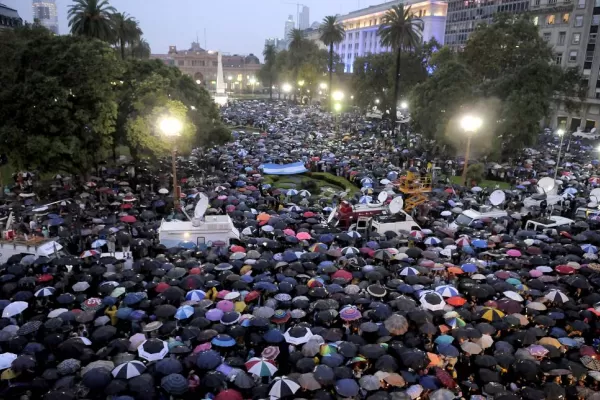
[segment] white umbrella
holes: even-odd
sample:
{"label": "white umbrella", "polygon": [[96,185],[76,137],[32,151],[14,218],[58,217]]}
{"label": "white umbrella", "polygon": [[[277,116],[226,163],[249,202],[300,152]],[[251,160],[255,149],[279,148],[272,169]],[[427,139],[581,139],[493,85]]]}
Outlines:
{"label": "white umbrella", "polygon": [[157,361],[163,359],[167,355],[168,351],[168,346],[166,342],[158,339],[150,339],[143,342],[137,349],[139,357],[144,359],[148,361]]}
{"label": "white umbrella", "polygon": [[300,387],[297,383],[285,376],[283,376],[275,379],[270,391],[269,395],[276,398],[282,398],[294,395],[298,391]]}
{"label": "white umbrella", "polygon": [[514,300],[518,302],[523,302],[524,300],[524,298],[519,294],[513,291],[504,291],[503,294],[508,298]]}
{"label": "white umbrella", "polygon": [[70,311],[69,310],[65,308],[60,308],[52,311],[48,314],[48,318],[55,318],[66,312]]}
{"label": "white umbrella", "polygon": [[423,308],[432,311],[438,311],[443,310],[446,304],[441,295],[437,293],[433,292],[429,292],[423,296],[419,299]]}
{"label": "white umbrella", "polygon": [[79,282],[73,285],[72,287],[75,292],[82,292],[86,290],[90,287],[89,283],[84,281],[85,282]]}
{"label": "white umbrella", "polygon": [[313,335],[310,329],[298,327],[293,327],[295,328],[290,328],[284,333],[284,337],[287,342],[293,344],[297,345],[306,343]]}
{"label": "white umbrella", "polygon": [[162,188],[158,190],[158,193],[161,194],[168,194],[169,192],[169,190],[165,188]]}
{"label": "white umbrella", "polygon": [[9,318],[19,314],[28,308],[28,303],[23,301],[17,301],[12,303],[11,303],[5,307],[2,313],[2,317],[5,318]]}
{"label": "white umbrella", "polygon": [[47,297],[53,295],[56,289],[53,287],[45,287],[36,291],[34,295],[36,296],[34,297]]}
{"label": "white umbrella", "polygon": [[8,353],[4,353],[0,354],[0,370],[6,369],[11,367],[13,361],[17,358],[17,354],[10,353],[6,352]]}

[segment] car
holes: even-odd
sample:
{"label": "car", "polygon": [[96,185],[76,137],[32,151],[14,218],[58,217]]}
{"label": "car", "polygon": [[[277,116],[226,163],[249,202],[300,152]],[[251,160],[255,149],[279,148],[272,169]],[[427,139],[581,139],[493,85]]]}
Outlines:
{"label": "car", "polygon": [[571,219],[559,216],[550,216],[547,218],[543,218],[531,220],[528,221],[524,229],[528,231],[545,232],[549,229],[554,229],[559,230],[570,226],[576,222]]}
{"label": "car", "polygon": [[577,138],[584,139],[592,140],[596,140],[600,138],[600,133],[599,133],[594,129],[590,132],[577,131],[572,133],[572,136]]}

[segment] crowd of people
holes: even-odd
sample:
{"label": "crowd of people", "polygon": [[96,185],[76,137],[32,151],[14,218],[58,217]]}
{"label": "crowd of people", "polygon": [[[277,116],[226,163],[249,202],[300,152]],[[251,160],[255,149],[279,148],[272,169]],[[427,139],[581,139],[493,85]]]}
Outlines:
{"label": "crowd of people", "polygon": [[[56,241],[63,249],[44,256],[22,253],[0,259],[0,398],[60,400],[91,399],[131,400],[170,399],[365,399],[374,400],[531,399],[600,399],[600,266],[597,255],[600,236],[594,228],[597,214],[587,212],[582,221],[544,232],[525,230],[522,220],[538,213],[572,215],[563,205],[540,210],[523,210],[522,200],[541,177],[551,176],[557,147],[549,135],[537,149],[526,149],[512,165],[486,164],[488,175],[514,182],[505,192],[507,216],[452,228],[449,223],[468,206],[486,203],[489,191],[452,184],[450,175],[460,173],[461,159],[435,156],[418,134],[391,135],[382,121],[365,121],[359,114],[347,113],[337,121],[317,107],[245,101],[223,108],[223,119],[234,128],[233,140],[225,146],[194,150],[190,156],[177,159],[181,190],[180,209],[174,207],[168,160],[155,165],[142,162],[101,167],[88,182],[61,175],[45,188],[30,173],[4,191],[0,215],[13,223],[3,231],[0,254],[20,243]],[[408,169],[434,175],[432,192],[414,214],[421,230],[359,233],[326,224],[329,215],[342,201],[346,207],[375,202],[384,191],[383,206],[398,196],[398,183]],[[185,220],[202,192],[210,199],[207,214],[227,214],[241,234],[239,240],[202,242],[184,240],[173,248],[160,243],[158,231],[162,220]],[[588,144],[576,142],[556,167],[566,201],[593,211],[588,194],[595,186],[596,159]],[[263,164],[288,164],[300,161],[311,171],[346,179],[347,187],[336,186],[333,178],[311,191],[302,188],[303,176],[286,186],[263,173]]]}

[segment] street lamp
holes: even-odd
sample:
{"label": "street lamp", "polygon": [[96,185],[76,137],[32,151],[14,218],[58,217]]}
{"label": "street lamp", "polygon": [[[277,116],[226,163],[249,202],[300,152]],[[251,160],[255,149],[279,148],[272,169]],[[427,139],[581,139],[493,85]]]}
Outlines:
{"label": "street lamp", "polygon": [[[174,138],[180,135],[183,128],[182,122],[174,117],[164,117],[159,123],[159,127],[163,135],[170,138]],[[172,164],[173,184],[173,188],[174,208],[178,210],[180,201],[177,180],[177,169],[176,165],[177,155],[177,149],[174,141],[172,151]]]}
{"label": "street lamp", "polygon": [[342,105],[339,103],[335,103],[334,108],[334,109],[336,112],[340,112],[342,108]]}
{"label": "street lamp", "polygon": [[196,80],[196,82],[199,86],[201,84],[201,80],[197,79],[199,80]]}
{"label": "street lamp", "polygon": [[251,79],[250,77],[249,83],[251,84],[252,90],[252,94],[254,94],[254,86],[256,82],[256,80],[253,76]]}
{"label": "street lamp", "polygon": [[319,88],[323,90],[327,89],[327,84],[325,83],[320,83]]}
{"label": "street lamp", "polygon": [[233,78],[230,74],[227,78],[227,79],[229,82],[229,88],[231,92],[232,90],[232,80]]}
{"label": "street lamp", "polygon": [[344,93],[340,91],[336,91],[332,93],[332,98],[337,102],[341,101],[344,97]]}
{"label": "street lamp", "polygon": [[380,100],[379,99],[375,99],[375,104],[379,104],[380,102]]}
{"label": "street lamp", "polygon": [[404,110],[408,108],[408,103],[406,101],[402,101],[400,104],[400,108]]}
{"label": "street lamp", "polygon": [[565,132],[563,129],[559,128],[556,133],[561,137],[559,149],[557,160],[556,163],[554,178],[556,181],[560,161],[563,144],[564,136]]}
{"label": "street lamp", "polygon": [[467,135],[467,142],[465,156],[465,161],[462,176],[462,182],[463,186],[466,186],[466,174],[467,172],[470,149],[471,139],[473,134],[477,132],[481,127],[483,123],[482,119],[478,117],[468,115],[461,118],[461,126]]}

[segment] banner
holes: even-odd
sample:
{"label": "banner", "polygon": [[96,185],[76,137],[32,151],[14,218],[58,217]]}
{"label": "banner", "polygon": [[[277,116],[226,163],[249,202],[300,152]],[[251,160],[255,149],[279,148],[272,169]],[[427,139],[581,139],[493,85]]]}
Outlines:
{"label": "banner", "polygon": [[277,164],[264,164],[261,166],[264,174],[273,175],[288,175],[299,174],[304,173],[309,171],[305,167],[303,162],[295,162],[297,163],[283,164],[285,165]]}

